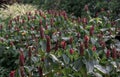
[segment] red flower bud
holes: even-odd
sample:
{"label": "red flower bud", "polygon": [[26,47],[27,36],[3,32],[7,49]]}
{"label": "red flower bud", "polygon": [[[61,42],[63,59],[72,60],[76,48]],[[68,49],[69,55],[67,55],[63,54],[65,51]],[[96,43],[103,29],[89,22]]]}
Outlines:
{"label": "red flower bud", "polygon": [[85,35],[84,40],[85,43],[88,43],[89,41],[89,36]]}
{"label": "red flower bud", "polygon": [[55,47],[55,51],[57,51],[59,46],[58,41],[57,40]]}
{"label": "red flower bud", "polygon": [[102,47],[105,48],[106,47],[106,43],[104,41],[100,40],[100,42],[99,42]]}
{"label": "red flower bud", "polygon": [[23,20],[22,18],[22,24],[26,23],[25,22],[24,18]]}
{"label": "red flower bud", "polygon": [[73,42],[73,38],[72,36],[69,40],[69,43],[72,44]]}
{"label": "red flower bud", "polygon": [[10,45],[13,46],[14,46],[14,44],[11,40],[10,42]]}
{"label": "red flower bud", "polygon": [[116,48],[113,48],[112,51],[112,58],[115,59],[116,59],[117,55],[117,53]]}
{"label": "red flower bud", "polygon": [[80,33],[77,33],[77,38],[80,38],[81,34],[80,36]]}
{"label": "red flower bud", "polygon": [[48,36],[46,36],[47,43],[46,46],[46,52],[48,52],[49,53],[51,49],[51,44],[50,37]]}
{"label": "red flower bud", "polygon": [[30,16],[28,16],[28,21],[30,21]]}
{"label": "red flower bud", "polygon": [[80,55],[83,56],[84,54],[84,46],[83,41],[80,45]]}
{"label": "red flower bud", "polygon": [[90,29],[90,35],[92,36],[94,32],[94,27],[93,25]]}
{"label": "red flower bud", "polygon": [[107,50],[106,55],[107,58],[111,57],[110,56],[110,50]]}
{"label": "red flower bud", "polygon": [[48,24],[46,24],[45,28],[47,31],[48,27]]}
{"label": "red flower bud", "polygon": [[44,37],[44,31],[42,26],[40,26],[40,35],[43,40]]}
{"label": "red flower bud", "polygon": [[16,18],[19,23],[20,16],[16,16],[18,17]]}
{"label": "red flower bud", "polygon": [[9,75],[11,77],[15,77],[15,71],[11,71]]}
{"label": "red flower bud", "polygon": [[25,60],[24,56],[23,51],[20,51],[19,60],[20,66],[24,66]]}
{"label": "red flower bud", "polygon": [[92,48],[92,51],[96,51],[96,47],[94,45]]}
{"label": "red flower bud", "polygon": [[69,52],[71,53],[69,54],[73,54],[74,52],[75,51],[71,48]]}
{"label": "red flower bud", "polygon": [[31,12],[28,13],[31,17],[32,13]]}
{"label": "red flower bud", "polygon": [[9,36],[8,35],[7,33],[5,36],[5,37],[7,40]]}
{"label": "red flower bud", "polygon": [[40,19],[39,24],[42,25],[42,19]]}
{"label": "red flower bud", "polygon": [[51,17],[50,22],[50,23],[52,27],[54,23],[54,19],[52,18]]}
{"label": "red flower bud", "polygon": [[88,42],[84,42],[84,45],[87,50],[89,43]]}
{"label": "red flower bud", "polygon": [[61,46],[64,50],[66,47],[66,42],[64,41],[61,42]]}

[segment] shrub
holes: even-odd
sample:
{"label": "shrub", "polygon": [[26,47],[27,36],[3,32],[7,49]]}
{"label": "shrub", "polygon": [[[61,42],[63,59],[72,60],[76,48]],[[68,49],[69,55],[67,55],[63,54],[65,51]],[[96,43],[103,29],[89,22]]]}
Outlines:
{"label": "shrub", "polygon": [[[106,20],[99,17],[93,18],[88,15],[88,17],[80,18],[81,17],[76,18],[72,16],[69,17],[65,11],[48,10],[48,11],[35,10],[35,11],[34,15],[32,12],[28,12],[24,15],[15,17],[9,20],[8,24],[6,25],[0,25],[0,47],[3,52],[0,52],[4,55],[0,55],[0,66],[2,71],[1,75],[4,76],[13,75],[16,77],[20,77],[18,76],[25,77],[29,76],[34,77],[44,77],[42,76],[54,77],[59,76],[59,77],[63,76],[67,77],[71,76],[80,77],[103,76],[112,76],[116,77],[119,76],[119,61],[120,55],[116,48],[115,44],[113,43],[109,45],[106,45],[106,40],[111,39],[111,35],[115,35],[119,28],[115,26],[117,22],[113,24],[111,20]],[[3,71],[8,70],[9,74]],[[3,64],[7,62],[8,66]],[[109,38],[105,37],[109,36]]]}

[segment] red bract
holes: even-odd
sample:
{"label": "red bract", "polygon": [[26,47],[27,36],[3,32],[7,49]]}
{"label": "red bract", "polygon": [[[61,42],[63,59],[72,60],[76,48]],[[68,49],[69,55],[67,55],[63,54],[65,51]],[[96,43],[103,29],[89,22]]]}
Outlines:
{"label": "red bract", "polygon": [[112,50],[112,58],[115,59],[116,59],[117,55],[117,52],[115,46]]}
{"label": "red bract", "polygon": [[74,52],[75,51],[71,48],[69,52],[71,53],[69,54],[73,54]]}
{"label": "red bract", "polygon": [[28,16],[28,22],[30,20],[30,16]]}
{"label": "red bract", "polygon": [[10,45],[13,46],[14,46],[14,45],[13,41],[10,41]]}
{"label": "red bract", "polygon": [[44,36],[44,31],[42,25],[40,27],[40,36],[43,40]]}
{"label": "red bract", "polygon": [[85,43],[88,43],[89,41],[89,36],[85,35],[84,40]]}
{"label": "red bract", "polygon": [[109,58],[110,56],[110,50],[108,49],[106,53],[106,57]]}
{"label": "red bract", "polygon": [[93,25],[90,29],[90,35],[92,36],[94,32],[94,27]]}
{"label": "red bract", "polygon": [[24,68],[22,65],[20,68],[20,71],[21,77],[25,77]]}
{"label": "red bract", "polygon": [[20,66],[24,66],[25,60],[25,58],[22,50],[21,52],[20,50],[19,61]]}
{"label": "red bract", "polygon": [[41,67],[38,67],[38,72],[40,77],[43,77],[43,71]]}
{"label": "red bract", "polygon": [[9,75],[11,77],[15,77],[15,71],[11,71]]}
{"label": "red bract", "polygon": [[61,42],[61,46],[64,50],[66,47],[66,42],[64,41]]}
{"label": "red bract", "polygon": [[55,25],[54,24],[54,18],[51,18],[50,21],[51,26]]}
{"label": "red bract", "polygon": [[39,24],[42,25],[42,19],[40,19]]}
{"label": "red bract", "polygon": [[105,48],[106,47],[106,43],[104,41],[100,40],[100,42],[99,42],[102,47]]}
{"label": "red bract", "polygon": [[48,24],[46,24],[45,28],[47,31],[48,27]]}
{"label": "red bract", "polygon": [[80,33],[77,33],[77,38],[80,38],[81,34],[80,36]]}
{"label": "red bract", "polygon": [[57,40],[55,47],[55,51],[57,51],[59,47],[59,44]]}
{"label": "red bract", "polygon": [[31,12],[28,13],[31,17],[32,13]]}
{"label": "red bract", "polygon": [[73,42],[73,38],[72,36],[69,40],[69,43],[72,44]]}
{"label": "red bract", "polygon": [[22,24],[26,23],[25,22],[24,18],[23,20],[22,18]]}
{"label": "red bract", "polygon": [[19,23],[20,16],[17,16],[16,18]]}
{"label": "red bract", "polygon": [[47,34],[46,39],[47,40],[46,47],[46,52],[48,52],[49,53],[51,49],[51,43],[50,38]]}
{"label": "red bract", "polygon": [[84,54],[84,46],[83,42],[81,43],[80,44],[80,55],[83,56]]}
{"label": "red bract", "polygon": [[96,51],[96,47],[94,45],[92,48],[92,51]]}

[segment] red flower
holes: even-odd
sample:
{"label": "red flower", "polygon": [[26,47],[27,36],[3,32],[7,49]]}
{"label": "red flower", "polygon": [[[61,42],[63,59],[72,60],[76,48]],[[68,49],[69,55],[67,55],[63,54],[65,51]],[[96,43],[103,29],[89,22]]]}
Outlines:
{"label": "red flower", "polygon": [[50,52],[51,48],[51,44],[50,37],[48,36],[46,36],[47,43],[46,46],[46,52]]}
{"label": "red flower", "polygon": [[42,25],[42,19],[40,19],[39,24]]}
{"label": "red flower", "polygon": [[43,77],[43,71],[41,67],[38,67],[38,72],[40,77]]}
{"label": "red flower", "polygon": [[69,41],[71,45],[73,41],[73,37],[72,36],[69,40]]}
{"label": "red flower", "polygon": [[62,48],[65,49],[66,47],[66,43],[67,42],[63,41],[61,43]]}
{"label": "red flower", "polygon": [[92,51],[96,51],[96,47],[94,45],[92,48]]}
{"label": "red flower", "polygon": [[9,75],[11,77],[15,77],[15,71],[11,71]]}
{"label": "red flower", "polygon": [[85,43],[88,43],[89,41],[89,36],[85,35],[84,40]]}
{"label": "red flower", "polygon": [[83,41],[80,45],[80,55],[83,56],[84,54],[84,46]]}
{"label": "red flower", "polygon": [[44,37],[44,31],[42,26],[40,26],[40,35],[43,40]]}
{"label": "red flower", "polygon": [[54,19],[52,18],[51,17],[50,22],[51,26],[55,25],[54,24]]}
{"label": "red flower", "polygon": [[14,44],[11,40],[10,42],[10,45],[13,46],[14,46]]}
{"label": "red flower", "polygon": [[116,59],[117,55],[117,53],[116,48],[113,48],[112,51],[112,58],[115,59]]}
{"label": "red flower", "polygon": [[104,41],[100,40],[100,42],[99,42],[102,47],[105,48],[106,47],[106,43]]}
{"label": "red flower", "polygon": [[90,29],[90,35],[92,36],[94,32],[94,27],[93,25]]}
{"label": "red flower", "polygon": [[75,51],[71,48],[69,52],[71,53],[69,54],[73,54],[74,52]]}
{"label": "red flower", "polygon": [[55,47],[55,51],[57,51],[59,46],[58,41],[57,40]]}
{"label": "red flower", "polygon": [[24,55],[22,50],[21,52],[20,50],[19,60],[20,66],[23,66],[25,61]]}
{"label": "red flower", "polygon": [[107,58],[111,57],[110,56],[110,50],[107,50],[106,55]]}

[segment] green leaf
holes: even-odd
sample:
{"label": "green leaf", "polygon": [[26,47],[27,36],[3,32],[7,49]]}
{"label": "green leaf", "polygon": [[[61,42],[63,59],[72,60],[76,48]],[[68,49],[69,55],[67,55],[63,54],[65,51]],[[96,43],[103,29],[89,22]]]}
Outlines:
{"label": "green leaf", "polygon": [[81,60],[79,59],[77,60],[72,64],[73,70],[78,71],[80,70],[83,64]]}
{"label": "green leaf", "polygon": [[105,67],[104,67],[100,65],[95,65],[94,67],[102,73],[104,74],[108,74],[108,72]]}
{"label": "green leaf", "polygon": [[62,56],[65,63],[65,64],[69,64],[70,60],[68,56],[65,54],[62,55]]}

